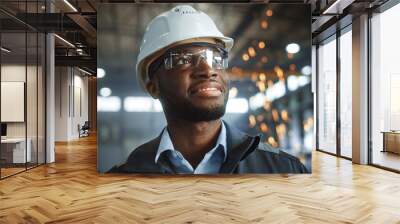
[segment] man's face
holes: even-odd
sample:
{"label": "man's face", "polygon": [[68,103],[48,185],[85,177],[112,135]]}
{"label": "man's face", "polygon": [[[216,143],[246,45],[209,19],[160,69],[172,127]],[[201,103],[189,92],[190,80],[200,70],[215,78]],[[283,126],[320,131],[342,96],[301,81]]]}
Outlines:
{"label": "man's face", "polygon": [[[224,115],[226,105],[228,98],[228,76],[224,69],[214,69],[204,60],[199,60],[196,65],[176,67],[168,70],[163,66],[156,72],[152,81],[156,82],[159,94],[159,98],[163,106],[166,115],[180,119],[192,121],[208,121],[218,119]],[[207,47],[192,46],[185,47],[185,51],[194,53],[204,51]]]}

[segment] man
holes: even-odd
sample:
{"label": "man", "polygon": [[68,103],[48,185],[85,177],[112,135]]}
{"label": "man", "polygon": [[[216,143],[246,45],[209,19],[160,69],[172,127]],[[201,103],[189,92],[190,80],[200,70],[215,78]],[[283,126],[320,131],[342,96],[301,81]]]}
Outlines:
{"label": "man", "polygon": [[253,137],[239,131],[221,120],[225,112],[225,108],[228,98],[228,86],[229,78],[226,72],[229,51],[233,45],[233,39],[225,36],[220,32],[209,16],[189,6],[177,6],[153,19],[148,26],[141,45],[136,67],[138,79],[141,84],[153,98],[159,99],[163,107],[167,122],[167,126],[158,137],[140,146],[132,152],[124,164],[112,168],[109,172],[148,173],[189,174],[244,173],[308,173],[307,169],[297,158],[277,149],[273,149],[269,146],[261,142],[259,136]]}

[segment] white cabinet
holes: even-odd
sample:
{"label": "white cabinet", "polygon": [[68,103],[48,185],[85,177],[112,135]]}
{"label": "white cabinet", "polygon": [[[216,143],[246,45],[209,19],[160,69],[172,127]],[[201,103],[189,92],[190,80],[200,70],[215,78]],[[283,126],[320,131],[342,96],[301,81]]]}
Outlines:
{"label": "white cabinet", "polygon": [[3,139],[1,140],[1,144],[7,147],[11,147],[12,149],[12,162],[15,163],[21,163],[30,162],[33,160],[31,159],[32,155],[31,152],[32,142],[30,138],[27,139],[27,143],[26,152],[25,149],[25,138],[6,138],[8,139]]}

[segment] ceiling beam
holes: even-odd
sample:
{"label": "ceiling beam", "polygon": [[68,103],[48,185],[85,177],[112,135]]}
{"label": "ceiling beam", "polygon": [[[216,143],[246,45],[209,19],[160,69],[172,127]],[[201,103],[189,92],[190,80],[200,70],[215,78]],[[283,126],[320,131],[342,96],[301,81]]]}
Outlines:
{"label": "ceiling beam", "polygon": [[87,56],[55,56],[55,65],[58,66],[76,66],[83,67],[96,68],[97,66],[97,59],[93,57]]}
{"label": "ceiling beam", "polygon": [[86,32],[90,37],[96,41],[97,32],[96,28],[95,28],[88,22],[86,18],[79,14],[68,14],[67,16],[72,20]]}

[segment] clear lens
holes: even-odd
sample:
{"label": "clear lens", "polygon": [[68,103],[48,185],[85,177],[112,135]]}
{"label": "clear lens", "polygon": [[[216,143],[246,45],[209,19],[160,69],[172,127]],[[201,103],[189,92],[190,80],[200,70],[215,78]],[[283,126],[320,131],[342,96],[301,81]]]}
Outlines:
{"label": "clear lens", "polygon": [[196,52],[170,52],[165,56],[164,61],[164,65],[166,70],[175,69],[182,69],[194,66],[198,66],[201,62],[203,63],[207,63],[211,68],[216,69],[226,69],[228,66],[228,61],[227,54],[217,49],[207,49]]}

